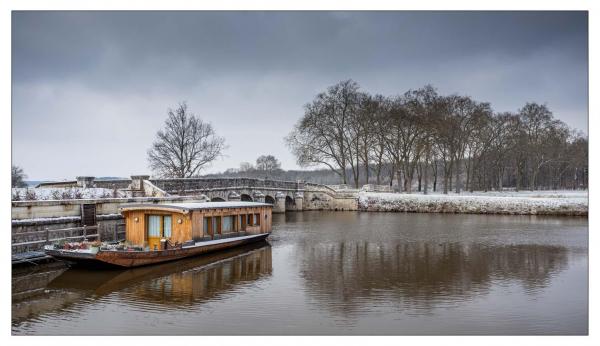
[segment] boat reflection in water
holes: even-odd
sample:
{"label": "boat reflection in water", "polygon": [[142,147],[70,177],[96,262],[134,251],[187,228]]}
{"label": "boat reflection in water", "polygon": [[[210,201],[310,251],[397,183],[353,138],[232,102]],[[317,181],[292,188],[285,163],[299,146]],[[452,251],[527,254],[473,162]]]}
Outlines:
{"label": "boat reflection in water", "polygon": [[[209,300],[217,299],[219,295],[224,294],[246,284],[255,282],[271,275],[272,269],[271,247],[266,241],[216,253],[157,265],[131,269],[101,270],[93,270],[74,268],[67,271],[48,284],[46,292],[54,296],[54,300],[59,299],[67,292],[71,295],[77,295],[79,302],[85,297],[96,301],[113,294],[124,295],[126,300],[134,306],[141,304],[147,309],[164,309],[165,305],[176,307],[183,307],[197,304]],[[74,299],[67,299],[61,303],[56,301],[45,311],[38,311],[37,314],[60,310],[68,309]],[[13,323],[17,322],[15,319],[36,317],[26,313],[27,307],[23,305],[22,312],[13,303]],[[48,299],[46,296],[38,299]]]}
{"label": "boat reflection in water", "polygon": [[139,335],[158,334],[167,335],[346,334],[371,335],[524,334],[588,334],[588,219],[444,214],[314,212],[273,214],[273,232],[269,238],[270,246],[246,247],[156,266],[116,271],[69,270],[51,282],[46,289],[56,295],[55,306],[39,313],[43,305],[29,299],[31,309],[19,308],[24,317],[18,320],[13,313],[12,333],[20,335]]}

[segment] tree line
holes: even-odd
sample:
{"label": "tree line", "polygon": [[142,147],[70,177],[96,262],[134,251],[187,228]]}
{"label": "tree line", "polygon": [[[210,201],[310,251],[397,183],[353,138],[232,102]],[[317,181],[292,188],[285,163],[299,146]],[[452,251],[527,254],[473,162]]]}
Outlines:
{"label": "tree line", "polygon": [[23,169],[19,166],[11,165],[11,187],[14,188],[20,188],[27,187],[27,182],[26,184],[25,179],[27,179],[27,175],[25,174]]}
{"label": "tree line", "polygon": [[416,189],[427,193],[428,189],[448,191],[501,190],[507,187],[532,190],[545,189],[570,189],[587,188],[588,150],[588,138],[556,118],[545,104],[528,103],[516,112],[495,112],[489,102],[480,102],[462,94],[442,95],[430,85],[395,96],[373,95],[360,89],[354,80],[346,80],[333,85],[306,104],[304,114],[285,140],[301,166],[326,166],[339,177],[340,182],[358,187],[363,183],[396,183],[401,191],[412,192]]}

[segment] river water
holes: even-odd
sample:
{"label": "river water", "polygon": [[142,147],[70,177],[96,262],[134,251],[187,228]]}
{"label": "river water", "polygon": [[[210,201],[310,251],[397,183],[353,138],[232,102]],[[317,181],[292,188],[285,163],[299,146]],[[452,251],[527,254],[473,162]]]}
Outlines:
{"label": "river water", "polygon": [[588,334],[588,222],[586,218],[512,216],[336,212],[303,212],[273,215],[273,232],[268,242],[192,259],[129,270],[52,269],[42,276],[38,267],[32,274],[13,276],[13,290],[28,282],[39,293],[12,298],[12,333],[17,335],[142,334],[184,334],[197,335],[220,334],[409,334],[494,334]]}

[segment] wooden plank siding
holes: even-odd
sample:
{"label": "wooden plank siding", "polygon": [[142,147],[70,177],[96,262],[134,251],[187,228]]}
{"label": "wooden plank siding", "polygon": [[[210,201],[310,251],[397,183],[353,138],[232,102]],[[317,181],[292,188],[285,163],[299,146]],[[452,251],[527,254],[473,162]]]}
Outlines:
{"label": "wooden plank siding", "polygon": [[172,235],[170,239],[173,242],[183,243],[187,241],[192,240],[192,224],[191,215],[189,214],[172,213]]}
{"label": "wooden plank siding", "polygon": [[[137,245],[145,245],[146,240],[147,242],[145,228],[146,218],[143,211],[128,211],[123,213],[125,219],[126,235],[126,239],[129,243]],[[134,220],[137,218],[137,221]]]}
{"label": "wooden plank siding", "polygon": [[196,241],[198,241],[202,240],[205,235],[206,235],[203,229],[203,221],[202,214],[198,212],[193,212],[192,215],[192,239]]}
{"label": "wooden plank siding", "polygon": [[[271,207],[252,207],[250,208],[238,208],[216,209],[195,210],[192,214],[196,214],[200,220],[200,226],[204,227],[203,218],[220,216],[222,221],[224,216],[238,216],[236,219],[236,224],[234,228],[235,231],[244,231],[251,234],[254,234],[270,232],[272,226],[271,215]],[[253,215],[258,213],[260,216],[260,221],[258,226],[244,225],[241,215]],[[205,236],[209,235],[209,230],[203,230],[204,237]]]}
{"label": "wooden plank siding", "polygon": [[[215,238],[212,236],[223,236],[222,229],[223,218],[227,216],[235,216],[235,223],[231,235],[237,232],[244,231],[250,234],[257,234],[270,232],[272,225],[271,217],[272,207],[257,206],[259,207],[223,208],[192,210],[188,213],[179,213],[174,211],[156,210],[151,208],[136,210],[123,211],[123,215],[125,219],[126,233],[126,240],[133,245],[148,246],[147,224],[149,215],[171,216],[172,228],[171,236],[169,239],[173,242],[184,243],[191,240],[199,241],[208,237]],[[245,226],[240,215],[253,215],[259,214],[259,224],[255,226],[248,224]],[[209,223],[209,229],[204,229],[204,217],[219,217],[220,222],[217,226],[217,230],[212,230],[211,223]]]}

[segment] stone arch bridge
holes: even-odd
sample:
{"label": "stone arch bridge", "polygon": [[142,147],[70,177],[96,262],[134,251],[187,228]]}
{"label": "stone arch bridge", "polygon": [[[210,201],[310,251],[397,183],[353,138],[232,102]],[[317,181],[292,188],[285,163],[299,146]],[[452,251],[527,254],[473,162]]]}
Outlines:
{"label": "stone arch bridge", "polygon": [[196,196],[200,199],[215,201],[250,201],[274,204],[273,212],[278,212],[311,210],[356,210],[356,195],[352,194],[348,195],[342,194],[331,188],[323,185],[302,182],[280,181],[249,178],[191,178],[169,179],[152,179],[148,176],[132,176],[131,185],[132,190],[144,191],[146,195],[167,195]]}
{"label": "stone arch bridge", "polygon": [[129,179],[97,179],[91,176],[80,176],[71,181],[41,183],[36,187],[71,187],[90,188],[94,187],[118,190],[131,197],[161,197],[192,196],[199,200],[210,201],[251,201],[269,203],[274,205],[274,212],[313,210],[358,210],[358,190],[352,190],[345,186],[328,186],[300,181],[296,182],[249,178],[191,178],[151,179],[149,175],[134,175]]}

